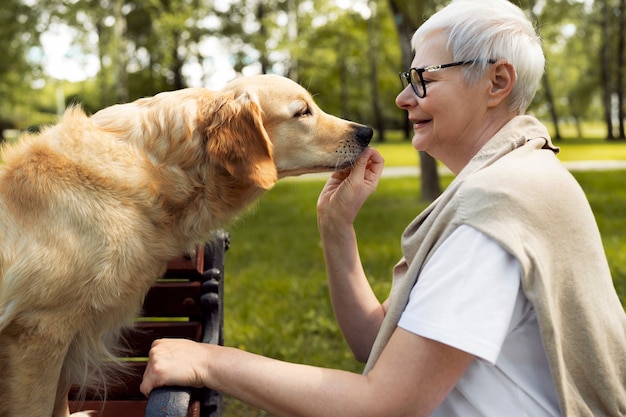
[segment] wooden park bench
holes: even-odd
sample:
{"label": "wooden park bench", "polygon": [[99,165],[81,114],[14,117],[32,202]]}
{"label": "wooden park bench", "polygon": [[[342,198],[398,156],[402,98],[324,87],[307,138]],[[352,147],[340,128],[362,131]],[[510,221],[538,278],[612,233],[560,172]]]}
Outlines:
{"label": "wooden park bench", "polygon": [[96,410],[95,416],[108,417],[221,417],[222,401],[220,393],[207,389],[194,389],[179,387],[167,387],[154,390],[149,399],[144,397],[139,388],[152,342],[160,338],[185,338],[215,344],[223,344],[223,297],[224,255],[229,246],[229,236],[225,231],[214,233],[214,239],[199,247],[195,256],[184,256],[169,261],[166,274],[152,286],[145,299],[142,317],[138,319],[133,330],[124,335],[131,351],[126,359],[132,371],[123,377],[122,383],[109,387],[104,403],[97,395],[88,393],[85,399],[77,399],[70,394],[70,408],[72,412],[80,410]]}

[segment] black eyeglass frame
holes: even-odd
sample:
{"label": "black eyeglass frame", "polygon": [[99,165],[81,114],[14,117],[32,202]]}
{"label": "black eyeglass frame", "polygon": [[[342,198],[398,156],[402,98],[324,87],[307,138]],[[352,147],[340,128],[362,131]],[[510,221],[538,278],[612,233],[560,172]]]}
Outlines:
{"label": "black eyeglass frame", "polygon": [[[492,65],[497,61],[494,59],[473,59],[471,60],[467,60],[444,64],[434,65],[422,68],[411,68],[405,72],[400,72],[399,75],[403,89],[403,90],[410,84],[415,94],[420,98],[424,98],[426,95],[426,85],[424,80],[422,74],[426,72],[435,72],[439,70],[456,66],[467,65],[473,64],[477,62],[485,61]],[[420,95],[418,84],[413,79],[413,74],[416,74],[423,93]]]}

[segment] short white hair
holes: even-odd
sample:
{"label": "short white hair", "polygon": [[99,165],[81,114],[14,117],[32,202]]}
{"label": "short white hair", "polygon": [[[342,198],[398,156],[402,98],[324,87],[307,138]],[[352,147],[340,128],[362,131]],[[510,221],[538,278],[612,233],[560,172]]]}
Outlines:
{"label": "short white hair", "polygon": [[515,68],[517,79],[508,100],[509,109],[522,115],[530,104],[538,88],[545,66],[545,59],[540,39],[533,25],[520,8],[506,0],[453,0],[450,4],[430,17],[414,34],[411,40],[412,47],[415,52],[427,37],[438,32],[445,32],[448,36],[447,47],[452,56],[453,61],[460,61],[476,59],[485,59],[463,69],[466,81],[470,83],[480,79],[489,64],[486,59],[504,59]]}

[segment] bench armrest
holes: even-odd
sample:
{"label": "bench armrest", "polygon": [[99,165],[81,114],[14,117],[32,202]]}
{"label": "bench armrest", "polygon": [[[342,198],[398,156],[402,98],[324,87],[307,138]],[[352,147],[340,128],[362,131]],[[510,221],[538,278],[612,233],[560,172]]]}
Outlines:
{"label": "bench armrest", "polygon": [[[205,244],[204,255],[204,272],[202,278],[202,290],[201,303],[203,311],[203,319],[204,325],[202,343],[223,344],[223,294],[224,256],[230,245],[228,232],[222,231],[214,232],[213,239]],[[200,402],[197,407],[189,407],[194,389],[181,387],[161,387],[152,391],[147,403],[145,417],[220,417],[222,413],[222,403],[220,393],[209,389],[201,389]]]}

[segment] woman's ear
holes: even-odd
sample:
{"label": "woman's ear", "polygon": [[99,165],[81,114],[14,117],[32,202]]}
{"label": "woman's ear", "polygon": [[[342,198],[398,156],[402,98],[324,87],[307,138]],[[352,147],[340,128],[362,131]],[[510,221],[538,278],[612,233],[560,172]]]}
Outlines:
{"label": "woman's ear", "polygon": [[252,183],[263,189],[270,189],[277,180],[277,173],[273,158],[272,145],[262,122],[261,110],[254,96],[250,93],[245,92],[236,98],[222,96],[217,107],[213,103],[209,103],[205,111],[209,113],[203,115],[205,122],[204,132],[207,142],[207,153],[212,162],[223,167],[229,174],[238,179]]}
{"label": "woman's ear", "polygon": [[488,105],[491,107],[495,107],[507,99],[511,92],[516,82],[516,71],[512,64],[505,60],[498,60],[495,64],[491,65],[489,71],[491,86],[489,93]]}

